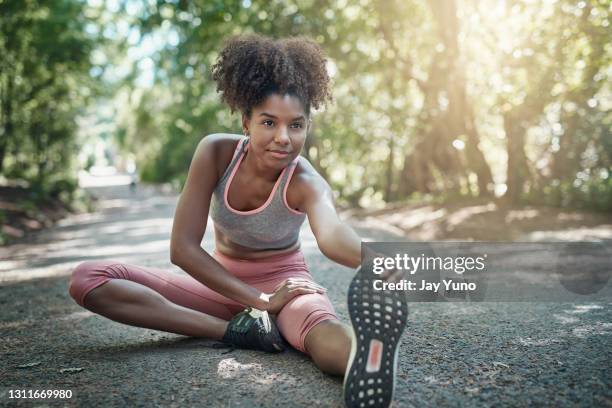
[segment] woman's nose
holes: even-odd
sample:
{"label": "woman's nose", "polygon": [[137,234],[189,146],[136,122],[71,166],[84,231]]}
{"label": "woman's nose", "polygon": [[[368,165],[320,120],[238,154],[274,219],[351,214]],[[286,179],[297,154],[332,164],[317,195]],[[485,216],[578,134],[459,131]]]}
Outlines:
{"label": "woman's nose", "polygon": [[275,136],[275,142],[281,144],[288,144],[290,140],[286,129],[282,127],[280,127]]}

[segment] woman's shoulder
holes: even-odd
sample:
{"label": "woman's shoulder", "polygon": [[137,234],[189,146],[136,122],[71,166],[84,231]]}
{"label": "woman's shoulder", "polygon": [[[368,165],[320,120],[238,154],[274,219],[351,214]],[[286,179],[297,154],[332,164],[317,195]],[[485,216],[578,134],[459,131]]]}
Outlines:
{"label": "woman's shoulder", "polygon": [[310,162],[306,157],[300,155],[297,161],[296,167],[292,177],[292,182],[294,179],[299,182],[312,182],[312,180],[321,177],[314,166]]}
{"label": "woman's shoulder", "polygon": [[244,138],[244,135],[224,133],[216,133],[207,135],[200,140],[200,145],[205,145],[205,148],[196,150],[202,152],[207,150],[212,153],[211,155],[215,162],[209,164],[214,166],[219,177],[225,172],[225,170],[230,163],[238,142]]}
{"label": "woman's shoulder", "polygon": [[300,156],[288,187],[287,196],[287,200],[291,203],[295,203],[296,207],[300,207],[300,210],[303,210],[302,206],[307,197],[313,195],[320,195],[326,192],[331,192],[329,185],[307,158]]}
{"label": "woman's shoulder", "polygon": [[205,136],[201,139],[200,143],[205,143],[214,148],[217,153],[222,153],[225,151],[229,150],[233,153],[238,141],[242,140],[245,136],[240,134],[220,133],[214,133]]}

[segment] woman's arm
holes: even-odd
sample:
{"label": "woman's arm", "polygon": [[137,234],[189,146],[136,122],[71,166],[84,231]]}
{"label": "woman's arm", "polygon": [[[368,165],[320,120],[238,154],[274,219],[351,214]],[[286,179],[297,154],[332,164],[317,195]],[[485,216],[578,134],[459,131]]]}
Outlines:
{"label": "woman's arm", "polygon": [[[346,266],[355,268],[361,265],[361,240],[354,230],[339,219],[333,201],[333,194],[329,185],[306,160],[306,170],[297,177],[302,205],[308,217],[311,228],[315,236],[318,245],[323,254],[334,261]],[[403,278],[403,270],[391,269],[381,274],[380,278],[390,282],[396,282]],[[374,252],[371,256],[378,256]]]}
{"label": "woman's arm", "polygon": [[240,303],[264,310],[268,307],[268,296],[257,289],[246,284],[226,271],[224,267],[205,251],[201,247],[201,242],[206,228],[211,198],[218,179],[216,167],[216,160],[219,156],[221,137],[216,135],[210,135],[201,140],[197,148],[190,166],[187,179],[176,208],[171,236],[170,251],[171,262],[184,270],[199,281],[217,292]]}
{"label": "woman's arm", "polygon": [[300,187],[303,206],[321,252],[329,258],[336,262],[349,267],[356,268],[361,264],[361,240],[354,230],[339,219],[334,204],[332,191],[328,183],[314,170],[300,173]]}

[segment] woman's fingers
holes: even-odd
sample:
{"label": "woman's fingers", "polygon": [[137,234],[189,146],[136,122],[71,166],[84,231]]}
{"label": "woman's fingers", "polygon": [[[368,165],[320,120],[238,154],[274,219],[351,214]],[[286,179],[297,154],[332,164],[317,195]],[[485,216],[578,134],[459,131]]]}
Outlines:
{"label": "woman's fingers", "polygon": [[288,285],[290,283],[290,279],[285,279],[277,285],[276,286],[274,289],[274,293],[275,292],[279,290],[284,286]]}
{"label": "woman's fingers", "polygon": [[326,290],[326,288],[313,281],[303,278],[295,278],[294,281],[296,283],[306,283],[311,285],[322,290]]}
{"label": "woman's fingers", "polygon": [[322,289],[308,285],[298,285],[287,289],[289,290],[287,291],[291,293],[292,293],[297,290],[302,290],[302,289],[311,291],[314,293],[324,293],[327,291],[324,289]]}
{"label": "woman's fingers", "polygon": [[317,290],[305,287],[298,287],[296,288],[291,290],[288,292],[294,295],[303,294],[311,294],[319,292]]}
{"label": "woman's fingers", "polygon": [[294,283],[289,290],[290,292],[295,293],[295,291],[303,290],[307,290],[307,293],[326,293],[327,289],[311,281],[303,279],[298,282]]}
{"label": "woman's fingers", "polygon": [[320,286],[321,285],[314,284],[311,282],[306,283],[306,282],[300,285],[303,287],[313,289],[319,292],[326,292],[326,289]]}
{"label": "woman's fingers", "polygon": [[320,285],[319,285],[312,281],[309,281],[305,279],[301,280],[295,280],[291,283],[289,283],[285,286],[289,289],[293,289],[299,287],[306,287],[325,292],[328,290]]}

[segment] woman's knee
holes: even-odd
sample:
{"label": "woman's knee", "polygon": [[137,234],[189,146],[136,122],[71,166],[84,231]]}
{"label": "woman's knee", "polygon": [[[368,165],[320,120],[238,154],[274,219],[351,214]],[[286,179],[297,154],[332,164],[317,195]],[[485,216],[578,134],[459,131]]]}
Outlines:
{"label": "woman's knee", "polygon": [[340,357],[350,352],[351,342],[351,328],[336,319],[330,319],[321,322],[310,330],[305,337],[305,346],[308,352],[314,358],[320,357],[325,358],[336,356]]}
{"label": "woman's knee", "polygon": [[116,262],[102,261],[85,261],[77,265],[72,271],[68,290],[71,297],[80,305],[84,308],[84,298],[90,291],[113,278],[119,278],[122,273]]}
{"label": "woman's knee", "polygon": [[295,348],[305,353],[308,353],[305,346],[305,339],[311,329],[320,323],[327,320],[338,320],[335,312],[327,296],[320,294],[304,294],[296,297],[286,304],[277,316],[277,324],[281,332],[288,342]]}
{"label": "woman's knee", "polygon": [[351,347],[352,337],[350,333],[351,328],[337,320],[326,320],[314,327],[307,335],[305,341],[305,346],[313,361],[321,370],[330,374],[341,375],[345,372],[348,363]]}

